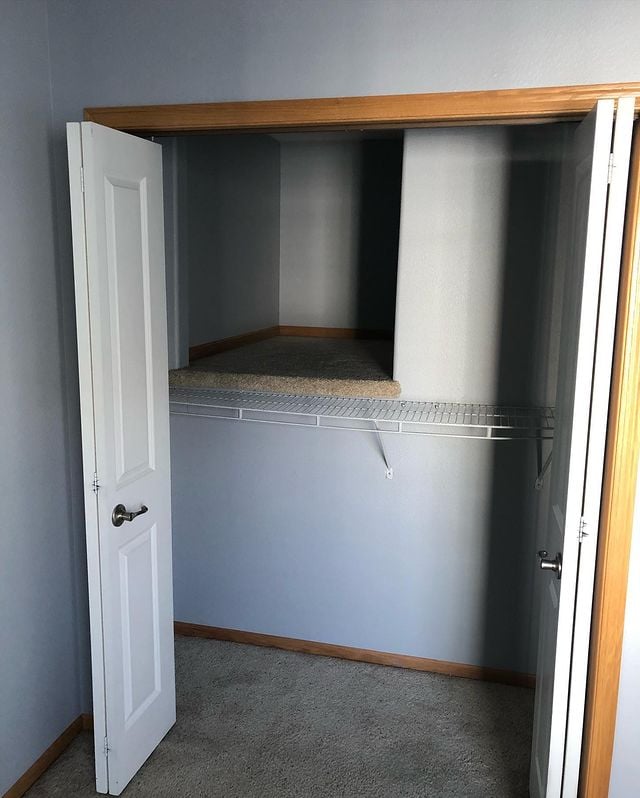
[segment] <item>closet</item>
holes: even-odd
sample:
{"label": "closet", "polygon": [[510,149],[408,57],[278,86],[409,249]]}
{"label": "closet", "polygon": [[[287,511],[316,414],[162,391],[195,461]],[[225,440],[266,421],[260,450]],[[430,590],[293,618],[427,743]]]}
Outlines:
{"label": "closet", "polygon": [[[577,591],[574,542],[549,544],[550,523],[561,533],[583,512],[577,473],[601,474],[608,381],[622,224],[605,217],[615,103],[607,101],[584,122],[515,126],[497,125],[354,132],[304,132],[169,138],[150,152],[146,176],[126,179],[98,153],[97,141],[118,151],[121,134],[90,125],[70,137],[70,152],[81,151],[88,191],[102,168],[123,200],[85,198],[84,235],[106,212],[108,229],[134,224],[128,189],[144,184],[146,210],[154,190],[151,160],[163,158],[168,344],[171,372],[169,394],[151,369],[148,345],[154,323],[152,259],[143,254],[141,286],[122,286],[118,250],[146,235],[152,220],[106,240],[106,263],[102,298],[91,295],[91,247],[75,250],[77,273],[87,269],[89,289],[77,276],[77,302],[138,303],[146,310],[125,332],[139,337],[147,378],[116,367],[117,405],[112,425],[130,430],[135,452],[116,434],[117,487],[123,491],[152,472],[166,428],[157,412],[143,432],[126,416],[131,405],[141,415],[170,401],[173,615],[180,627],[248,632],[422,663],[424,669],[531,685],[553,659],[548,613],[557,629],[566,629],[569,601],[538,563],[560,572],[555,550],[564,551],[563,590]],[[572,694],[563,677],[555,682],[570,707],[568,722],[541,705],[537,708],[531,794],[559,795],[563,757],[577,774],[576,750],[550,748],[549,738],[583,720],[571,714]],[[90,542],[90,581],[113,556],[113,576],[132,588],[136,567],[156,597],[159,582],[132,537],[92,563]],[[609,191],[609,203],[625,194],[632,107],[620,105],[614,148],[621,168]],[[134,664],[132,713],[146,711],[155,693],[134,697],[156,660],[143,651],[125,654]],[[333,342],[325,371],[314,377],[287,338],[296,346]],[[341,347],[355,344],[384,345],[359,349],[359,374],[331,373]],[[88,526],[117,496],[98,491],[97,509],[87,500]],[[162,523],[150,515],[146,544],[157,550]],[[366,384],[372,358],[384,371],[368,382],[394,386],[391,395]],[[103,654],[115,626],[92,638],[94,656]],[[150,506],[144,489],[136,486],[121,503]],[[333,390],[313,391],[304,379],[333,381]],[[124,314],[104,313],[122,336]],[[171,726],[171,695],[158,726]],[[111,392],[107,379],[95,380],[91,391]],[[168,607],[149,621],[156,630],[167,618]],[[83,201],[72,180],[72,213]],[[610,265],[600,275],[603,236]],[[79,328],[89,328],[92,320],[79,309]],[[547,680],[538,703],[554,694]],[[126,780],[141,762],[121,767]],[[559,655],[572,660],[560,635]],[[86,441],[85,470],[93,461]],[[134,138],[134,149],[153,146]],[[128,720],[123,735],[136,733]]]}
{"label": "closet", "polygon": [[[348,186],[319,197],[320,187],[336,183],[337,159],[373,146],[393,154],[394,179],[380,178],[395,188],[388,227],[377,221],[375,251],[389,252],[390,271],[380,297],[368,288],[380,282],[373,257],[364,261],[359,282],[349,279],[347,258],[327,313],[361,303],[371,310],[371,328],[394,330],[393,376],[401,392],[399,400],[361,391],[354,396],[309,396],[289,390],[236,390],[209,385],[193,360],[189,381],[170,386],[174,525],[175,618],[182,622],[413,656],[443,663],[445,672],[456,672],[456,664],[490,670],[518,684],[534,683],[538,632],[536,552],[543,548],[548,496],[544,478],[551,462],[565,257],[562,252],[561,166],[576,126],[568,123],[546,126],[409,129],[377,139],[356,134],[313,134],[188,138],[173,150],[187,162],[187,233],[202,223],[211,232],[219,203],[210,194],[216,174],[206,172],[209,203],[191,180],[206,158],[221,158],[234,176],[230,187],[221,173],[225,196],[244,194],[240,164],[247,164],[248,193],[268,197],[263,174],[245,153],[258,145],[280,161],[280,321],[343,327],[354,325],[353,316],[314,315],[336,259],[326,241],[362,240]],[[206,295],[193,256],[194,236],[187,235],[190,302]],[[207,267],[216,272],[216,246],[211,233]],[[252,208],[242,239],[259,226]],[[243,225],[248,199],[236,207],[236,224]],[[213,357],[240,360],[243,346]],[[242,258],[231,255],[231,272],[242,270]],[[289,316],[298,284],[299,315]],[[372,315],[389,298],[394,304],[383,315]],[[178,191],[178,240],[184,240]],[[220,298],[230,316],[239,320],[232,303]],[[240,327],[228,327],[218,337],[240,333]],[[236,146],[243,153],[235,163],[229,152]],[[232,223],[226,219],[221,232],[223,242]]]}

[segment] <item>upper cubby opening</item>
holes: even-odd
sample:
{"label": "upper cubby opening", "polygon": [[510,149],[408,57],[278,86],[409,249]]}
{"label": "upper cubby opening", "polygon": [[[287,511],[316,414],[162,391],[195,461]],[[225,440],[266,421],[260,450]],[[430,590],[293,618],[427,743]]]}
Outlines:
{"label": "upper cubby opening", "polygon": [[536,126],[477,126],[393,131],[195,136],[164,140],[165,163],[170,347],[173,368],[172,383],[192,386],[372,397],[393,397],[461,403],[528,406],[553,404],[559,345],[558,323],[563,283],[562,222],[566,209],[559,207],[561,165],[571,123]]}
{"label": "upper cubby opening", "polygon": [[175,373],[172,380],[218,387],[285,389],[296,392],[341,392],[392,397],[400,391],[392,376],[403,142],[401,132],[206,136],[179,140],[178,218],[180,267],[188,271],[188,314],[189,370]]}

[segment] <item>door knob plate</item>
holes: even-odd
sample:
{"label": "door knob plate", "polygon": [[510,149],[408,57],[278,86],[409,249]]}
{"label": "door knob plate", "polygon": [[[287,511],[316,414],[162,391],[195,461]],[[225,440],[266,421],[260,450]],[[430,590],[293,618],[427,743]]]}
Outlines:
{"label": "door knob plate", "polygon": [[561,579],[562,567],[562,555],[559,551],[554,558],[549,558],[547,550],[540,550],[538,553],[540,569],[544,571],[551,571],[555,572],[558,580]]}
{"label": "door knob plate", "polygon": [[126,521],[131,522],[138,516],[148,512],[148,507],[142,504],[138,511],[128,512],[123,504],[119,504],[114,507],[112,514],[112,524],[117,527],[121,526]]}

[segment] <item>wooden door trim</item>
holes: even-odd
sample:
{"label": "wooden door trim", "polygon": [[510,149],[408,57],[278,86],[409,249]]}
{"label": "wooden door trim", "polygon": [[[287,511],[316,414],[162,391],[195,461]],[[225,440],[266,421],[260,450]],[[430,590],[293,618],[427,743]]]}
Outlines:
{"label": "wooden door trim", "polygon": [[580,796],[598,798],[608,794],[615,732],[630,553],[640,446],[640,415],[637,410],[640,393],[640,128],[635,123],[621,272],[604,479],[597,560],[592,631],[582,756]]}
{"label": "wooden door trim", "polygon": [[173,135],[190,133],[267,132],[295,130],[314,130],[384,128],[471,124],[552,122],[583,117],[599,99],[626,96],[640,96],[640,82],[482,91],[277,100],[85,108],[84,119],[127,132],[148,135]]}

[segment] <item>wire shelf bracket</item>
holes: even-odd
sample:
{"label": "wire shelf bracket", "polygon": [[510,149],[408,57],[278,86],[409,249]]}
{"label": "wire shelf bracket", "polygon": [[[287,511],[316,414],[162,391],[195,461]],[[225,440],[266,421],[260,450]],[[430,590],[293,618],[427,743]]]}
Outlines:
{"label": "wire shelf bracket", "polygon": [[551,461],[551,455],[542,463],[542,440],[553,440],[554,422],[554,408],[502,407],[488,404],[296,395],[253,391],[184,388],[171,386],[169,392],[171,414],[221,418],[231,420],[372,432],[376,435],[388,479],[393,479],[393,471],[384,445],[382,433],[406,434],[488,440],[534,440],[538,442],[538,475],[535,488],[540,489]]}

